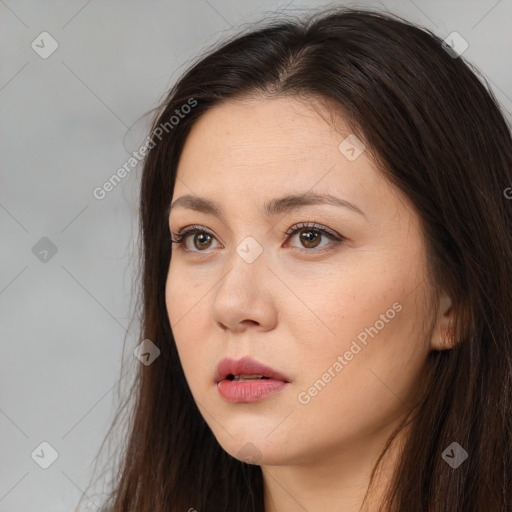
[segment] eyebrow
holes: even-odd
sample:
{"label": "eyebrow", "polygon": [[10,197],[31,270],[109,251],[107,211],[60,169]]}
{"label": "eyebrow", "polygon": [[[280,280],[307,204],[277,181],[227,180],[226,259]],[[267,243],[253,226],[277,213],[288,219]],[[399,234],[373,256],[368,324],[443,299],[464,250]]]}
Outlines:
{"label": "eyebrow", "polygon": [[[310,192],[304,192],[306,193],[290,195],[279,198],[272,199],[264,205],[263,212],[268,217],[277,215],[307,206],[321,204],[328,204],[349,209],[350,210],[361,215],[366,218],[365,213],[356,205],[348,201],[329,194],[322,194]],[[192,195],[183,195],[174,201],[168,209],[169,216],[171,211],[179,207],[191,209],[203,213],[213,215],[224,221],[225,220],[222,208],[218,202]]]}

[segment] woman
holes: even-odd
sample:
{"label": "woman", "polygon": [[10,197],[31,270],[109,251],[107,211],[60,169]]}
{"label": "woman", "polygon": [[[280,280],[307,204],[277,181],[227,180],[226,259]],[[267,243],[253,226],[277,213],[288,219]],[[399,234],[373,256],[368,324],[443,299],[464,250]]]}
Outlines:
{"label": "woman", "polygon": [[504,191],[512,185],[512,149],[510,131],[494,97],[468,66],[435,35],[393,15],[354,9],[333,9],[302,20],[284,20],[235,37],[200,58],[174,86],[160,108],[147,141],[140,202],[143,257],[143,322],[141,339],[161,352],[152,362],[140,365],[130,435],[108,507],[114,512],[207,511],[408,511],[512,511],[512,234],[512,205]]}

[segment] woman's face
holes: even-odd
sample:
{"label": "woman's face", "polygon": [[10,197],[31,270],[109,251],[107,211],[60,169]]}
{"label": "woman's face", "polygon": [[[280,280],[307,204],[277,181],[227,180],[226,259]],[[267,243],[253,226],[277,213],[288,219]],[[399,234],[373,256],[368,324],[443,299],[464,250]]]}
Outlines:
{"label": "woman's face", "polygon": [[[189,234],[180,245],[174,243],[166,287],[167,310],[184,372],[197,406],[222,447],[234,457],[259,464],[311,464],[350,450],[363,455],[406,409],[432,346],[432,320],[426,313],[433,298],[427,284],[426,257],[418,217],[398,189],[384,180],[366,152],[342,125],[335,130],[312,107],[298,100],[281,98],[226,102],[203,115],[190,132],[181,156],[172,203],[189,195],[194,199],[173,207],[168,221],[174,238],[186,226],[197,225],[206,233]],[[248,358],[266,368],[235,363]],[[333,200],[306,200],[313,193]],[[197,202],[199,198],[216,208],[216,213]]]}

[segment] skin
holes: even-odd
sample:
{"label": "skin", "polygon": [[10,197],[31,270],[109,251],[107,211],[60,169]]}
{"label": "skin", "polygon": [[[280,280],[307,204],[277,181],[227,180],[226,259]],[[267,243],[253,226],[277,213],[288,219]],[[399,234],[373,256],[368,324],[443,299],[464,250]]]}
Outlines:
{"label": "skin", "polygon": [[[204,114],[190,131],[181,156],[172,201],[188,193],[220,202],[226,220],[178,206],[169,216],[171,234],[195,223],[214,234],[211,240],[191,235],[180,246],[174,244],[166,286],[167,310],[184,372],[198,407],[221,446],[240,461],[248,450],[263,470],[266,511],[359,511],[372,469],[391,431],[412,403],[429,351],[445,349],[451,317],[451,301],[445,294],[435,295],[428,281],[426,253],[419,218],[405,196],[378,171],[367,150],[352,162],[337,148],[350,133],[342,121],[330,124],[318,103],[288,98],[251,98],[223,103]],[[282,391],[253,404],[233,404],[222,400],[213,378],[218,362],[225,357],[238,358],[248,356],[285,374],[291,383]],[[261,207],[269,199],[307,191],[331,194],[356,204],[365,215],[335,205],[314,205],[266,218]],[[320,379],[366,327],[373,326],[397,302],[401,308],[362,348],[306,405],[297,398]],[[314,222],[343,236],[347,240],[337,245],[320,232],[310,245],[302,243],[300,231],[286,238],[287,229],[301,222]],[[368,510],[376,510],[396,462],[396,447],[385,457]],[[237,246],[250,235],[264,251],[250,264],[236,252]],[[429,308],[437,299],[440,308]]]}

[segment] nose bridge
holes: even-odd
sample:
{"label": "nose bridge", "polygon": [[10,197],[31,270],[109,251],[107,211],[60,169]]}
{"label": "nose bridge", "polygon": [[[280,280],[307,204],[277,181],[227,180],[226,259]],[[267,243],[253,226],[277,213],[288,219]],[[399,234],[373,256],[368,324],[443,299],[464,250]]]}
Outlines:
{"label": "nose bridge", "polygon": [[234,329],[247,319],[264,325],[270,321],[273,301],[269,295],[271,288],[266,281],[272,273],[267,269],[267,259],[262,245],[253,236],[247,236],[235,247],[227,259],[229,268],[222,279],[214,294],[212,304],[212,318],[215,322],[229,328]]}
{"label": "nose bridge", "polygon": [[234,283],[242,288],[246,292],[259,283],[263,283],[267,264],[265,251],[262,244],[257,241],[255,237],[248,235],[235,247],[229,260],[230,264],[230,269],[226,277],[227,282]]}
{"label": "nose bridge", "polygon": [[251,265],[255,262],[260,259],[265,259],[261,257],[264,251],[263,245],[255,238],[250,235],[244,238],[238,245],[236,248],[236,253],[247,265]]}

